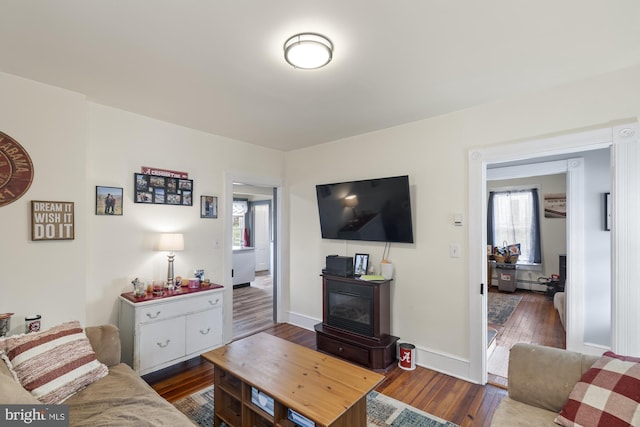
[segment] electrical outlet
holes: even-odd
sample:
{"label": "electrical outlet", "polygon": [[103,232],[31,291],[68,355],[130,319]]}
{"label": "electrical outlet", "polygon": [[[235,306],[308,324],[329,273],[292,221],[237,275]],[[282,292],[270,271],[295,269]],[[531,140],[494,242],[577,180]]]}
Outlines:
{"label": "electrical outlet", "polygon": [[457,244],[450,244],[450,257],[453,258],[459,258],[460,256],[460,246]]}

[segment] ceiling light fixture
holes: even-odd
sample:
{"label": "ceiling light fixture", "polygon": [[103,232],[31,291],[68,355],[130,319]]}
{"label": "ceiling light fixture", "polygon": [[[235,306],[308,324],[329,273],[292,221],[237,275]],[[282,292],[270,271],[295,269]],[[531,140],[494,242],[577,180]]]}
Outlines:
{"label": "ceiling light fixture", "polygon": [[295,68],[306,69],[315,69],[323,67],[331,61],[333,50],[333,44],[327,37],[314,33],[300,33],[289,38],[284,45],[284,56],[286,61]]}

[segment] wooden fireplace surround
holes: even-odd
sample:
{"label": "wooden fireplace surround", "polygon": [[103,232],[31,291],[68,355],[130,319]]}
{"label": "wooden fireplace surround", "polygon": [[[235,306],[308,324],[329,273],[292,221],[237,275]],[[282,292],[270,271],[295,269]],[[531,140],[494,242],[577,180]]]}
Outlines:
{"label": "wooden fireplace surround", "polygon": [[[375,370],[387,370],[396,360],[396,343],[399,338],[390,334],[390,280],[376,281],[366,281],[351,277],[342,277],[322,274],[323,290],[323,322],[315,325],[316,337],[316,342],[318,350],[326,352]],[[334,326],[328,324],[328,318],[327,285],[328,281],[341,282],[364,287],[372,287],[374,299],[373,314],[374,329],[373,336],[365,335]]]}

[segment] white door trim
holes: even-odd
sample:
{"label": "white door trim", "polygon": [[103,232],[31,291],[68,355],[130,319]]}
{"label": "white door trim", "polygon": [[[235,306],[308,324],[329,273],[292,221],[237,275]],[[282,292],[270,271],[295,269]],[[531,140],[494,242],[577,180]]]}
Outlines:
{"label": "white door trim", "polygon": [[[640,270],[636,261],[640,253],[638,245],[630,245],[632,238],[637,243],[639,235],[637,220],[633,225],[631,220],[639,217],[640,208],[637,195],[640,191],[640,175],[638,168],[640,153],[637,142],[638,138],[637,123],[576,133],[484,148],[474,148],[469,151],[469,254],[469,376],[470,380],[483,384],[487,382],[486,350],[487,320],[486,292],[480,295],[480,285],[486,283],[487,272],[486,255],[486,193],[487,165],[519,161],[547,156],[564,155],[614,146],[612,160],[612,190],[617,196],[614,200],[613,220],[612,241],[612,256],[616,263],[612,265],[612,311],[614,318],[612,325],[613,348],[640,349],[639,334],[640,317],[638,313],[640,290],[632,288],[631,283],[640,283]],[[575,215],[567,218],[567,252],[574,254],[568,262],[567,270],[573,272],[570,280],[583,282],[580,273],[583,269],[584,249],[580,231],[582,224],[580,209],[567,209]],[[582,311],[568,308],[580,303],[582,292],[574,292],[571,300],[567,299],[567,346],[577,350],[586,349],[583,341],[584,317]],[[582,162],[574,160],[571,164],[567,163],[568,179],[567,192],[577,196],[577,204],[584,184],[581,174]],[[614,136],[618,127],[626,129],[624,142]],[[628,167],[618,168],[623,156]],[[618,329],[622,325],[626,328],[624,336]],[[623,296],[634,300],[620,301]],[[580,289],[584,286],[573,284]],[[628,281],[620,282],[621,277]],[[620,206],[625,200],[626,206]],[[624,310],[619,310],[622,303]]]}
{"label": "white door trim", "polygon": [[640,357],[640,262],[639,246],[640,236],[640,181],[640,129],[637,123],[617,125],[612,129],[613,141],[612,170],[614,171],[612,183],[612,224],[611,229],[612,261],[612,297],[612,350],[616,353]]}

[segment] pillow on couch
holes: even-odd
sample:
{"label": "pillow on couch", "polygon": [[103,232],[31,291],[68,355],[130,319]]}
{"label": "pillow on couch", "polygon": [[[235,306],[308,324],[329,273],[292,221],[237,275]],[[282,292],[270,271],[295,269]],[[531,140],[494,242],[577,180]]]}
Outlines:
{"label": "pillow on couch", "polygon": [[568,401],[554,421],[563,426],[602,426],[611,427],[640,425],[640,358],[621,356],[611,352],[605,352],[583,376],[570,393]]}
{"label": "pillow on couch", "polygon": [[97,360],[89,342],[78,321],[73,321],[62,324],[43,331],[0,339],[0,354],[16,379],[21,385],[41,402],[47,404],[59,404],[88,385],[108,374],[108,368]]}

